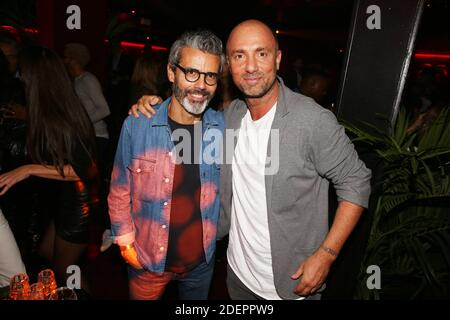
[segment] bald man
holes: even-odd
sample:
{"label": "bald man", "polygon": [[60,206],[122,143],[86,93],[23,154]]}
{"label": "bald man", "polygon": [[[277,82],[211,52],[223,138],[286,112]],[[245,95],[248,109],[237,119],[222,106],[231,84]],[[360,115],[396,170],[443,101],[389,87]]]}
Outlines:
{"label": "bald man", "polygon": [[[229,228],[229,245],[227,254],[229,263],[228,286],[231,297],[241,299],[257,298],[272,299],[295,299],[299,297],[320,298],[316,293],[322,288],[331,266],[367,204],[370,191],[370,172],[360,160],[351,143],[331,112],[322,108],[311,99],[291,91],[277,75],[282,55],[276,38],[268,26],[257,20],[248,20],[235,27],[230,34],[227,44],[227,55],[233,80],[245,97],[245,101],[235,101],[225,113],[227,128],[245,128],[239,134],[231,165],[225,164],[222,168],[222,208],[219,234],[225,234]],[[255,165],[253,159],[269,158],[268,150],[273,150],[271,136],[279,136],[278,171],[269,175],[264,163]],[[328,232],[328,179],[334,183],[340,201],[332,227]],[[264,129],[271,128],[268,136],[264,135]]]}
{"label": "bald man", "polygon": [[[227,286],[231,299],[319,299],[331,266],[368,204],[371,172],[359,158],[352,144],[332,113],[321,107],[312,99],[289,90],[277,74],[282,56],[276,37],[268,26],[257,20],[246,20],[232,30],[227,43],[227,55],[230,71],[234,82],[244,95],[244,100],[235,99],[224,112],[227,130],[239,130],[232,149],[224,148],[224,159],[229,159],[221,167],[221,212],[218,234],[219,238],[229,233]],[[337,192],[339,203],[334,222],[329,230],[328,223],[328,195],[329,179],[333,183]],[[152,97],[144,97],[135,107],[150,117]]]}

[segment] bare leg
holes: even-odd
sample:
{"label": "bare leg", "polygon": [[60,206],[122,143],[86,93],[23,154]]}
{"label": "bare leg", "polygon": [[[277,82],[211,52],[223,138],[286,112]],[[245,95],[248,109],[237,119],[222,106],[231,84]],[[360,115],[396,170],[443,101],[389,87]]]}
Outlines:
{"label": "bare leg", "polygon": [[54,221],[52,220],[47,228],[47,229],[38,247],[38,254],[43,257],[47,259],[49,262],[53,261],[54,251],[55,236],[56,236]]}
{"label": "bare leg", "polygon": [[[67,268],[71,265],[76,265],[86,248],[88,244],[78,244],[69,242],[56,235],[54,222],[52,221],[48,227],[43,237],[38,249],[39,254],[50,262],[57,278],[58,286],[66,286],[67,279],[70,274],[67,274]],[[82,272],[81,279],[81,287],[87,291],[88,291],[87,277]]]}
{"label": "bare leg", "polygon": [[[69,242],[56,235],[55,240],[53,262],[53,267],[55,272],[62,283],[61,285],[65,286],[67,279],[70,274],[67,274],[67,268],[71,265],[77,265],[81,257],[87,246],[87,244],[78,244]],[[82,287],[86,289],[86,286],[82,285],[86,283],[85,275],[81,273],[81,279]]]}

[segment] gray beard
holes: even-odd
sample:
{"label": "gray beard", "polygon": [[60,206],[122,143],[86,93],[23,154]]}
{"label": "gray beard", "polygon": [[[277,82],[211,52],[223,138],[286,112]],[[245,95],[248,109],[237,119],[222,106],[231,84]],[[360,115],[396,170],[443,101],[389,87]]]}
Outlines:
{"label": "gray beard", "polygon": [[199,103],[194,104],[190,103],[188,98],[186,97],[184,97],[182,102],[182,106],[190,113],[196,115],[202,114],[206,108],[208,104],[208,99],[201,103],[201,105],[197,104]]}
{"label": "gray beard", "polygon": [[191,103],[188,98],[180,88],[175,84],[173,86],[174,96],[187,112],[192,113],[190,114],[198,115],[203,113],[212,97],[211,95],[209,99],[207,99],[201,103]]}

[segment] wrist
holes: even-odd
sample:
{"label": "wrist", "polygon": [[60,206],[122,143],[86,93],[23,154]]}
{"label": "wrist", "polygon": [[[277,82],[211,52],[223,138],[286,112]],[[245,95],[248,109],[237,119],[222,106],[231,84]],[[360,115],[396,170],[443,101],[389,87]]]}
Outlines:
{"label": "wrist", "polygon": [[35,173],[35,169],[34,171],[36,165],[32,164],[30,164],[22,166],[23,171],[27,177],[31,176]]}
{"label": "wrist", "polygon": [[325,245],[321,245],[319,249],[322,252],[326,253],[327,255],[333,259],[333,261],[337,258],[338,254],[339,253],[335,250]]}

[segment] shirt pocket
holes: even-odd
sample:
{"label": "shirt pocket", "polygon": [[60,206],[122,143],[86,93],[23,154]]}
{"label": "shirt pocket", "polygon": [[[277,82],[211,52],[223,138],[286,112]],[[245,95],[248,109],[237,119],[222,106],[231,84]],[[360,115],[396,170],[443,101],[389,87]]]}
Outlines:
{"label": "shirt pocket", "polygon": [[157,163],[156,159],[142,159],[134,158],[128,166],[128,170],[130,171],[132,194],[132,198],[137,200],[146,201],[153,201],[159,198],[158,195],[158,188],[156,176],[157,168]]}

